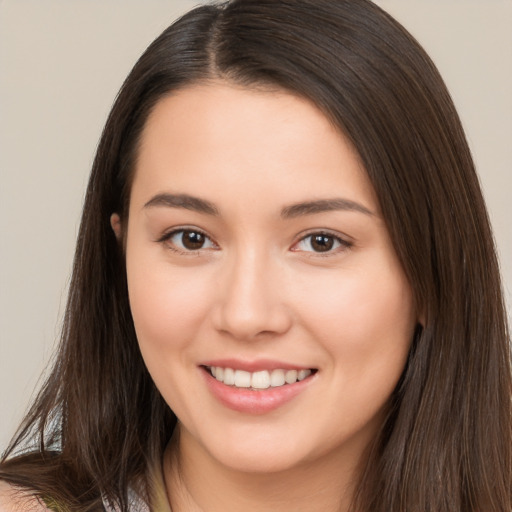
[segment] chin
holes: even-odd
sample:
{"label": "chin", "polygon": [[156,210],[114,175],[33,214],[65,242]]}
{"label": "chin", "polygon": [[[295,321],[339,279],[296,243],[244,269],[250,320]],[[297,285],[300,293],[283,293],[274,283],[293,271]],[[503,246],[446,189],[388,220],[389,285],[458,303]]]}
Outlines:
{"label": "chin", "polygon": [[201,458],[201,452],[215,464],[219,464],[233,471],[247,473],[271,473],[283,471],[291,468],[300,463],[307,449],[303,440],[296,430],[292,435],[289,428],[278,428],[278,425],[269,425],[263,418],[248,425],[246,422],[217,425],[210,424],[208,429],[188,430],[182,425],[180,436],[182,447],[191,450],[190,454]]}
{"label": "chin", "polygon": [[265,475],[266,474],[272,474],[289,471],[300,466],[302,461],[297,457],[297,453],[272,452],[266,448],[256,447],[252,450],[241,453],[237,450],[224,451],[216,457],[219,462],[232,471],[239,473],[248,473]]}

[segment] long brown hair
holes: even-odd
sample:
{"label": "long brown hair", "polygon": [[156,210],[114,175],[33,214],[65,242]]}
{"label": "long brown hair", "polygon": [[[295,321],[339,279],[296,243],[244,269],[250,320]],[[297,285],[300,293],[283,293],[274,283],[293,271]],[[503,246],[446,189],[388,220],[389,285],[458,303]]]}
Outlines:
{"label": "long brown hair", "polygon": [[108,223],[114,211],[125,221],[139,138],[147,117],[160,98],[174,90],[214,78],[248,86],[272,86],[291,91],[313,101],[354,144],[372,182],[397,253],[425,318],[417,333],[402,377],[390,400],[388,417],[362,465],[353,510],[372,512],[510,512],[512,506],[512,388],[510,342],[493,239],[481,191],[459,118],[438,71],[417,42],[394,20],[369,0],[237,0],[195,8],[167,29],[144,53],[123,85],[106,124],[95,159],[85,201],[60,348],[52,372],[0,463],[0,478],[26,488],[47,500],[62,503],[65,510],[97,510],[103,496],[127,512],[129,488],[149,493],[149,467],[160,459],[177,420],[154,386],[139,352],[128,302],[123,254]]}

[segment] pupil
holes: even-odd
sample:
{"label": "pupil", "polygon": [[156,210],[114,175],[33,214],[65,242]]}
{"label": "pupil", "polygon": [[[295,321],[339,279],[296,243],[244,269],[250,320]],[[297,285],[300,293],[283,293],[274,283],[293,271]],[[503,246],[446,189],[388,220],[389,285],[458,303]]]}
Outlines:
{"label": "pupil", "polygon": [[318,252],[324,252],[328,251],[333,248],[334,241],[332,237],[324,235],[314,235],[312,239],[311,243],[314,250]]}
{"label": "pupil", "polygon": [[182,238],[182,242],[184,247],[190,250],[195,250],[199,249],[203,246],[204,242],[204,235],[200,233],[192,231],[184,231]]}

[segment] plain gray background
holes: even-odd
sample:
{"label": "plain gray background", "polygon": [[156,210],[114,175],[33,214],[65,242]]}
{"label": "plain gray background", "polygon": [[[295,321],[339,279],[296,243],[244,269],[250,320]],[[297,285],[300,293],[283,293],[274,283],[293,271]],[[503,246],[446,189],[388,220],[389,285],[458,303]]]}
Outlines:
{"label": "plain gray background", "polygon": [[[47,365],[58,336],[83,196],[96,145],[111,104],[124,78],[142,51],[174,18],[199,2],[186,0],[0,0],[0,452],[4,447],[26,408],[40,373]],[[440,69],[459,109],[479,171],[499,249],[509,309],[512,302],[512,208],[509,201],[512,181],[512,0],[381,0],[377,2],[406,26],[426,48]]]}

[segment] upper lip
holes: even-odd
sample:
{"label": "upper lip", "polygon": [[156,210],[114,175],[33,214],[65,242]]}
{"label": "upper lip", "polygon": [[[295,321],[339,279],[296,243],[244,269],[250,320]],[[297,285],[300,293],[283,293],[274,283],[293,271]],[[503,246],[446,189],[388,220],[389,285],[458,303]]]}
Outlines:
{"label": "upper lip", "polygon": [[271,371],[277,369],[290,370],[315,369],[309,366],[276,360],[269,359],[243,360],[232,358],[224,358],[222,359],[209,360],[201,363],[200,366],[230,368],[236,370],[242,370],[253,373],[253,372],[266,370]]}

